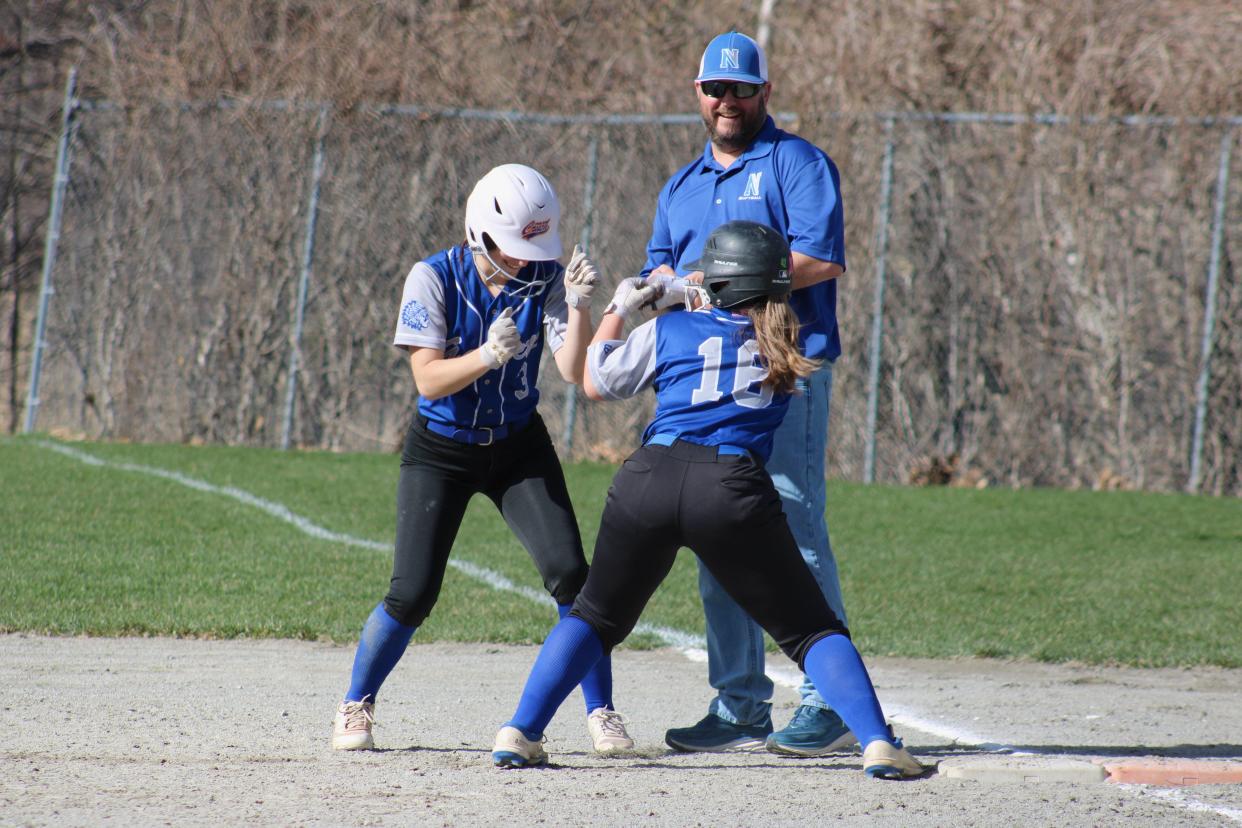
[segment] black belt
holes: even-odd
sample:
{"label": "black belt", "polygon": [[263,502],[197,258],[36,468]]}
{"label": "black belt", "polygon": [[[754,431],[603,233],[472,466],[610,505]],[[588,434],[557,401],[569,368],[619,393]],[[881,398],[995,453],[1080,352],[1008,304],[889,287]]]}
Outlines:
{"label": "black belt", "polygon": [[503,439],[522,430],[531,421],[529,416],[519,420],[494,427],[470,428],[461,428],[426,419],[424,421],[426,428],[432,432],[461,443],[486,446]]}

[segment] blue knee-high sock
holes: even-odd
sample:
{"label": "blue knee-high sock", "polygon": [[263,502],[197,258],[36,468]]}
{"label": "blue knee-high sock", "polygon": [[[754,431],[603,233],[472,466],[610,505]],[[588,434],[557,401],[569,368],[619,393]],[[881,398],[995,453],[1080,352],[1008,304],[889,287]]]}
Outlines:
{"label": "blue knee-high sock", "polygon": [[834,634],[821,639],[811,647],[804,659],[803,668],[824,700],[842,717],[862,746],[876,739],[892,740],[892,735],[885,722],[883,713],[866,669],[856,648],[846,635]]}
{"label": "blue knee-high sock", "polygon": [[[589,670],[581,682],[581,686],[588,714],[598,708],[614,709],[612,701],[612,683],[611,660],[610,655],[603,655],[598,660]],[[563,620],[568,616],[573,604],[558,604],[558,616]]]}
{"label": "blue knee-high sock", "polygon": [[402,624],[389,615],[381,602],[372,612],[364,625],[353,664],[350,687],[345,699],[349,701],[361,701],[368,698],[373,702],[382,684],[403,654],[416,628]]}
{"label": "blue knee-high sock", "polygon": [[558,623],[548,635],[528,678],[515,714],[506,724],[516,727],[531,739],[541,738],[548,724],[563,701],[603,655],[603,644],[591,626],[577,617],[569,616]]}

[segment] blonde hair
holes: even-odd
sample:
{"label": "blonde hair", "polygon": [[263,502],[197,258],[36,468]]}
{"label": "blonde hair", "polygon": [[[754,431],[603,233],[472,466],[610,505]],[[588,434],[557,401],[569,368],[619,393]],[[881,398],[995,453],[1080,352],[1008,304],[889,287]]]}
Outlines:
{"label": "blonde hair", "polygon": [[762,384],[778,393],[790,393],[794,391],[797,380],[806,377],[818,367],[820,362],[803,356],[798,339],[800,322],[785,298],[766,297],[740,310],[749,316],[753,324],[761,358],[767,370],[767,376]]}

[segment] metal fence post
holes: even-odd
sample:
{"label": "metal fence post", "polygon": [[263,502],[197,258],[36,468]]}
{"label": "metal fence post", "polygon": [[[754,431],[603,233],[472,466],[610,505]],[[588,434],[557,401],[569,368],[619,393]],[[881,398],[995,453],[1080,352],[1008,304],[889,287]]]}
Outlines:
{"label": "metal fence post", "polygon": [[[593,223],[593,202],[597,179],[598,136],[592,135],[588,151],[588,166],[584,194],[584,221],[580,239],[580,244],[583,252],[589,254]],[[564,427],[562,440],[566,456],[571,451],[573,434],[576,417],[576,385],[567,385],[563,411]]]}
{"label": "metal fence post", "polygon": [[1205,301],[1200,371],[1196,388],[1196,405],[1191,454],[1191,465],[1187,491],[1191,493],[1198,493],[1201,482],[1201,459],[1210,375],[1210,362],[1213,345],[1216,305],[1225,211],[1227,200],[1231,154],[1235,131],[1232,127],[1226,129],[1221,139],[1221,149],[1216,194],[1211,247]]}
{"label": "metal fence post", "polygon": [[875,478],[876,427],[878,403],[878,392],[883,330],[883,317],[889,218],[890,214],[892,174],[894,147],[893,133],[894,119],[890,117],[885,122],[886,143],[882,169],[880,209],[876,259],[876,277],[869,363],[868,398],[865,443],[864,470],[864,483],[871,484]]}
{"label": "metal fence post", "polygon": [[294,329],[290,345],[289,362],[281,444],[282,451],[289,448],[293,423],[293,414],[298,372],[300,368],[300,350],[309,280],[313,262],[315,237],[321,180],[324,162],[324,143],[328,111],[327,106],[321,107],[317,121],[316,138],[301,271],[299,282]]}
{"label": "metal fence post", "polygon": [[72,132],[75,125],[74,115],[77,104],[75,97],[77,66],[70,69],[66,83],[62,115],[45,246],[32,361],[23,429],[23,434],[33,431],[40,402],[39,394],[48,310],[51,296],[54,291],[52,281],[60,234],[64,195],[67,188],[71,151]]}

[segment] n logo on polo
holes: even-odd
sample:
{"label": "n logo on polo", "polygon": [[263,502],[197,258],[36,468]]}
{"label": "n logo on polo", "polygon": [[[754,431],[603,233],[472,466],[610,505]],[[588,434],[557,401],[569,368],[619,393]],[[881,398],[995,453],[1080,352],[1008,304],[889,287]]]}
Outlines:
{"label": "n logo on polo", "polygon": [[743,193],[738,200],[758,200],[761,198],[760,191],[760,182],[763,173],[762,171],[749,174],[746,186]]}
{"label": "n logo on polo", "polygon": [[739,69],[739,49],[722,49],[721,54],[720,69]]}

